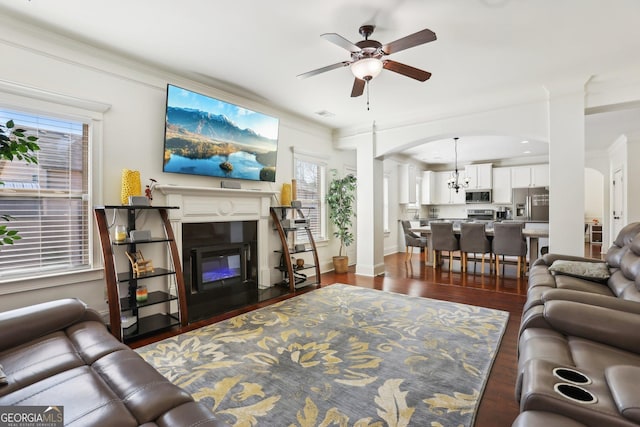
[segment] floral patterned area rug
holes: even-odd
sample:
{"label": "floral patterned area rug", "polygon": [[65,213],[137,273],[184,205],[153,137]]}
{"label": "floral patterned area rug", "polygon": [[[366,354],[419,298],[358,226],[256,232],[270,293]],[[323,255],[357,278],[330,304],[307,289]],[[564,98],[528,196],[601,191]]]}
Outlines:
{"label": "floral patterned area rug", "polygon": [[361,427],[404,426],[471,426],[496,353],[508,320],[508,312],[339,284],[335,284],[214,324],[140,348],[138,353],[169,379],[209,407],[220,419],[233,426],[325,426],[332,425]]}

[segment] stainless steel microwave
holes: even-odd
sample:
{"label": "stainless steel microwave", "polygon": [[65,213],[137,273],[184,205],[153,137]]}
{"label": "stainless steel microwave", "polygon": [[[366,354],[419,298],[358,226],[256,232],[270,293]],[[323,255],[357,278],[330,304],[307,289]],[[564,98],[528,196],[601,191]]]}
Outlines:
{"label": "stainless steel microwave", "polygon": [[466,202],[467,204],[480,203],[492,203],[492,195],[491,190],[465,190]]}

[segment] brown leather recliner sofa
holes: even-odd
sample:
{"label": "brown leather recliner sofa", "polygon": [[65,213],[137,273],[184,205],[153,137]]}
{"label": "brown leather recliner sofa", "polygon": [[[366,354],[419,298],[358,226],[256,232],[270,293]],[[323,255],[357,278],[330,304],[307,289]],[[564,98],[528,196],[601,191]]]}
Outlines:
{"label": "brown leather recliner sofa", "polygon": [[608,267],[610,276],[605,282],[586,279],[569,275],[554,274],[549,270],[556,260],[564,260],[591,263],[601,263],[601,260],[549,253],[536,260],[532,265],[529,274],[527,300],[524,307],[521,325],[521,330],[531,327],[544,326],[542,311],[545,300],[560,299],[579,300],[586,303],[591,302],[596,305],[607,304],[607,299],[602,297],[614,297],[621,300],[640,302],[640,235],[640,222],[635,222],[627,225],[621,230],[610,248],[606,252],[605,261]]}
{"label": "brown leather recliner sofa", "polygon": [[63,299],[0,313],[0,362],[8,384],[0,385],[0,406],[62,406],[65,425],[113,427],[140,426],[164,426],[168,427],[187,426],[223,426],[206,407],[194,401],[190,395],[170,382],[132,350],[114,338],[108,331],[98,313],[77,299]]}
{"label": "brown leather recliner sofa", "polygon": [[522,318],[518,352],[518,373],[516,397],[520,404],[521,413],[512,427],[555,426],[559,427],[640,426],[640,311],[640,223],[632,223],[623,228],[605,257],[610,276],[605,282],[551,272],[550,268],[557,259],[584,262],[602,262],[578,257],[547,254],[533,263],[529,279],[529,290]]}

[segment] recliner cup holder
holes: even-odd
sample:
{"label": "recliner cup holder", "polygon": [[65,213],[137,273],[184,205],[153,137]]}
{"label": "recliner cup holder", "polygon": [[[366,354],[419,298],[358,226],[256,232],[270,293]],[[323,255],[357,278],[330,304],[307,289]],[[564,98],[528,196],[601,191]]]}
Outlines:
{"label": "recliner cup holder", "polygon": [[553,375],[558,378],[570,383],[575,384],[584,385],[591,384],[592,380],[586,375],[576,370],[568,368],[561,367],[553,368]]}
{"label": "recliner cup holder", "polygon": [[554,386],[554,391],[564,397],[575,402],[583,404],[592,404],[597,402],[597,398],[589,391],[585,389],[574,384],[566,383],[556,383]]}

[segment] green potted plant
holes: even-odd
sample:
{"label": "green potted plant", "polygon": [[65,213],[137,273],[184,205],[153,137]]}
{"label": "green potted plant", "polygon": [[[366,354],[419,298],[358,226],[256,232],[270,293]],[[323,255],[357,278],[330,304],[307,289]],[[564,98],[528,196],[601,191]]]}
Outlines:
{"label": "green potted plant", "polygon": [[356,177],[350,173],[340,179],[335,168],[332,172],[333,177],[331,181],[326,199],[329,207],[329,218],[335,227],[334,236],[340,240],[340,247],[338,256],[333,257],[334,272],[339,273],[346,273],[348,268],[348,259],[347,254],[343,255],[343,249],[348,246],[354,241],[354,237],[351,231],[353,217],[355,217],[355,213]]}
{"label": "green potted plant", "polygon": [[[8,120],[5,125],[0,125],[0,168],[3,161],[7,161],[20,160],[29,163],[37,164],[37,156],[33,153],[41,148],[36,143],[38,137],[27,135],[25,129],[15,128],[14,120]],[[7,244],[12,244],[21,238],[18,234],[18,230],[11,230],[5,225],[0,225],[0,246]],[[0,219],[4,221],[11,221],[11,215],[0,213]],[[0,181],[0,187],[4,183]]]}

